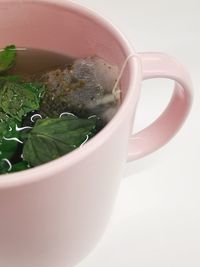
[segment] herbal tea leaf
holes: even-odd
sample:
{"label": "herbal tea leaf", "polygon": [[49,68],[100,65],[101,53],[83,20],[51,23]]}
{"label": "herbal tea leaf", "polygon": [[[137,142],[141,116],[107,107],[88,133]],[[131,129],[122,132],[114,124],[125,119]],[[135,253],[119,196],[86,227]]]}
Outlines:
{"label": "herbal tea leaf", "polygon": [[17,163],[13,165],[12,166],[11,171],[10,169],[9,173],[21,171],[25,170],[30,168],[29,164],[25,161],[24,161]]}
{"label": "herbal tea leaf", "polygon": [[7,71],[8,70],[15,64],[16,56],[16,49],[15,45],[11,45],[6,47],[2,50],[0,50],[0,73],[3,72]]}
{"label": "herbal tea leaf", "polygon": [[10,167],[11,166],[7,163],[9,162],[5,162],[7,161],[5,160],[4,159],[0,161],[0,174],[5,174],[9,171]]}
{"label": "herbal tea leaf", "polygon": [[6,80],[8,81],[4,82],[0,91],[0,106],[3,111],[10,116],[20,121],[21,121],[22,117],[26,115],[28,113],[35,110],[38,110],[40,105],[40,100],[44,91],[44,87],[42,84],[34,83],[23,82],[11,80]]}
{"label": "herbal tea leaf", "polygon": [[19,138],[19,132],[16,131],[16,120],[12,118],[1,112],[0,113],[0,160],[7,159],[9,159],[14,155],[18,145],[20,141]]}
{"label": "herbal tea leaf", "polygon": [[50,161],[55,159],[73,150],[78,147],[86,140],[92,135],[92,131],[94,130],[96,125],[96,121],[89,119],[67,118],[62,118],[54,119],[46,118],[48,119],[38,120],[33,129],[29,133],[23,149],[23,156],[26,161],[32,166],[36,166]]}
{"label": "herbal tea leaf", "polygon": [[17,75],[8,75],[6,76],[0,76],[0,90],[2,89],[5,83],[10,81],[11,82],[19,82],[21,81],[21,77]]}
{"label": "herbal tea leaf", "polygon": [[15,82],[20,82],[21,81],[21,77],[18,75],[7,75],[5,76],[0,76],[0,81],[2,84],[6,82],[6,81]]}

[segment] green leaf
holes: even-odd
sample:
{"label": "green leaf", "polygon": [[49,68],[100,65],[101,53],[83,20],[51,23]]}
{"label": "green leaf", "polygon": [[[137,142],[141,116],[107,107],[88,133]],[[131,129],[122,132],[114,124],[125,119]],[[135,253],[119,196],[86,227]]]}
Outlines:
{"label": "green leaf", "polygon": [[16,56],[16,49],[15,45],[11,45],[6,47],[2,50],[0,50],[0,73],[4,72],[8,70],[15,64]]}
{"label": "green leaf", "polygon": [[0,174],[6,174],[7,173],[9,169],[9,165],[8,164],[5,160],[1,160],[0,163]]}
{"label": "green leaf", "polygon": [[21,81],[21,77],[17,75],[9,75],[5,76],[0,76],[0,90],[2,89],[5,84],[5,83],[10,81],[11,82],[19,82]]}
{"label": "green leaf", "polygon": [[10,173],[15,172],[22,171],[30,168],[29,164],[25,161],[23,161],[18,163],[17,163],[13,165],[12,164],[12,169],[8,172],[12,172]]}
{"label": "green leaf", "polygon": [[20,82],[21,81],[21,77],[18,75],[9,75],[5,76],[0,76],[0,82],[5,83],[6,81],[15,82]]}
{"label": "green leaf", "polygon": [[22,117],[26,115],[28,113],[35,110],[38,110],[40,105],[40,100],[44,91],[44,85],[37,83],[20,82],[16,81],[16,77],[15,76],[15,80],[7,80],[4,82],[0,91],[0,106],[3,111],[7,114],[13,118],[18,119],[16,120],[21,121]]}
{"label": "green leaf", "polygon": [[19,133],[20,132],[16,131],[16,125],[17,123],[15,119],[11,118],[7,115],[1,112],[0,113],[0,160],[5,159],[11,159],[11,157],[15,154],[17,147],[19,143]]}
{"label": "green leaf", "polygon": [[50,161],[55,159],[73,150],[78,147],[86,140],[91,137],[96,125],[96,120],[88,119],[81,119],[68,117],[66,118],[50,119],[50,118],[39,120],[36,123],[33,129],[29,133],[23,149],[23,156],[26,161],[32,166],[36,166]]}

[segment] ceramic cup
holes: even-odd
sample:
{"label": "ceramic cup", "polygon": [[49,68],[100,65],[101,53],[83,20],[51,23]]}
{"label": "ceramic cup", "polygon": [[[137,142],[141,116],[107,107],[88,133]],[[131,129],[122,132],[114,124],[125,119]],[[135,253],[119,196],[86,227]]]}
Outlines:
{"label": "ceramic cup", "polygon": [[[121,67],[129,55],[132,55],[127,64],[121,80],[123,100],[121,107],[115,116],[105,128],[85,145],[69,154],[47,164],[22,172],[0,176],[0,266],[7,267],[69,267],[73,266],[89,253],[101,236],[104,231],[110,216],[123,173],[123,168],[126,162],[142,157],[164,145],[177,131],[185,120],[191,105],[192,86],[188,73],[182,65],[170,56],[160,53],[137,53],[122,34],[111,23],[92,11],[68,1],[54,0],[44,1],[0,0],[0,47],[13,43],[20,47],[29,47],[50,50],[66,54],[75,57],[84,57],[95,54]],[[173,96],[168,106],[162,115],[152,125],[135,135],[131,134],[135,112],[140,93],[142,80],[161,77],[174,80],[175,84]]]}

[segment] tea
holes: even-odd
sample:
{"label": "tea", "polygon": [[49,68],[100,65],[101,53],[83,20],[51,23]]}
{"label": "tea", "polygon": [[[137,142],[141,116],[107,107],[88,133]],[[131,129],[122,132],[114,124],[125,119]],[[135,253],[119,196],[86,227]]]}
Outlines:
{"label": "tea", "polygon": [[96,56],[92,56],[81,59],[75,59],[68,56],[42,50],[22,48],[18,49],[14,46],[9,46],[0,51],[0,173],[7,173],[27,169],[48,162],[66,154],[83,145],[103,128],[115,114],[120,104],[120,95],[113,92],[118,76],[118,67],[110,64],[104,60]]}

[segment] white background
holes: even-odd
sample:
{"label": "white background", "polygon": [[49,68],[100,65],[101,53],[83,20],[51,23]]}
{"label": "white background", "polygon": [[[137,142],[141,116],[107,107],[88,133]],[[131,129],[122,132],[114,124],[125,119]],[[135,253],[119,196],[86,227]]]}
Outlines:
{"label": "white background", "polygon": [[[127,164],[126,169],[113,215],[107,230],[97,247],[78,267],[186,267],[200,267],[200,261],[200,66],[200,1],[196,0],[120,0],[75,0],[101,13],[112,20],[125,34],[133,44],[137,51],[161,51],[171,54],[176,57],[186,65],[192,75],[195,91],[194,105],[186,123],[176,137],[163,148],[157,152],[141,160]],[[157,117],[168,103],[172,90],[172,83],[166,80],[146,81],[143,86],[134,129],[137,131],[145,127]]]}

